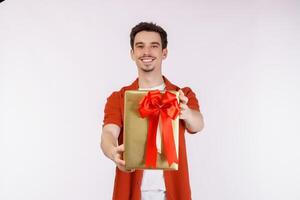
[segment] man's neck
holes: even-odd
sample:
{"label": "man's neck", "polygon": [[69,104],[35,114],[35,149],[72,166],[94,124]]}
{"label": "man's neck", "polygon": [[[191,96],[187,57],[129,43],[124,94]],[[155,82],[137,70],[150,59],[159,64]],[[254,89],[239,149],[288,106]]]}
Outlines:
{"label": "man's neck", "polygon": [[151,88],[157,86],[158,86],[164,83],[163,76],[161,75],[157,75],[155,76],[139,76],[138,81],[139,87],[142,88]]}

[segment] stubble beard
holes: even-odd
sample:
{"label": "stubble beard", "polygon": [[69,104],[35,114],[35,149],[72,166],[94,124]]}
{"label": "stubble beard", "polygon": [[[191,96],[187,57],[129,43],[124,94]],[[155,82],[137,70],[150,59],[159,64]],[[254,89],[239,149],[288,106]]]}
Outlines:
{"label": "stubble beard", "polygon": [[154,67],[150,69],[146,69],[142,68],[142,71],[148,73],[154,71]]}
{"label": "stubble beard", "polygon": [[147,65],[143,65],[145,66],[141,66],[140,69],[144,72],[148,73],[154,71],[155,69],[155,67],[154,66],[150,66],[150,67],[149,69]]}

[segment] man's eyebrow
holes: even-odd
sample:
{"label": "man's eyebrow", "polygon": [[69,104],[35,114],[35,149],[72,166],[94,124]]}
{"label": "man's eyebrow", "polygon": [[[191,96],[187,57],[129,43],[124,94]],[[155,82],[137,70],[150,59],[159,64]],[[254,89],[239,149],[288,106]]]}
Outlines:
{"label": "man's eyebrow", "polygon": [[155,44],[160,46],[160,43],[158,42],[151,42],[151,44]]}
{"label": "man's eyebrow", "polygon": [[[144,43],[142,42],[137,42],[136,41],[135,46],[140,45],[144,45]],[[151,42],[152,46],[154,44],[159,46],[162,45],[158,42]]]}
{"label": "man's eyebrow", "polygon": [[143,45],[145,43],[141,42],[137,42],[136,44],[135,42],[135,46],[139,45]]}

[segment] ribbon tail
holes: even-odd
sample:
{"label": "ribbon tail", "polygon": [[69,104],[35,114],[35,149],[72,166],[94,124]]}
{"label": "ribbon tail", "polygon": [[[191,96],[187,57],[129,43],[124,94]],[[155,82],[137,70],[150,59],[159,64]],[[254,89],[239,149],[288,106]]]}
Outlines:
{"label": "ribbon tail", "polygon": [[158,115],[150,118],[148,118],[148,131],[146,148],[145,165],[147,167],[151,167],[156,168],[157,153],[156,140],[157,130],[159,119],[159,115]]}
{"label": "ribbon tail", "polygon": [[162,126],[163,124],[162,131],[163,140],[165,155],[170,166],[173,162],[178,163],[178,161],[176,151],[174,138],[173,133],[172,123],[172,119],[168,117],[165,113],[162,112]]}

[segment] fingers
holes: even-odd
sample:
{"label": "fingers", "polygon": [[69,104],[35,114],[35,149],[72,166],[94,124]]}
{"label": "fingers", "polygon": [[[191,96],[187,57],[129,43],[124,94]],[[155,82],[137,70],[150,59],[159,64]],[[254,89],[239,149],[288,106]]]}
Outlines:
{"label": "fingers", "polygon": [[184,115],[185,117],[185,112],[187,108],[187,105],[185,104],[180,103],[180,108],[179,119],[185,119],[185,118]]}
{"label": "fingers", "polygon": [[183,104],[187,104],[188,100],[188,99],[184,94],[182,90],[179,90],[179,98],[180,102],[185,103]]}
{"label": "fingers", "polygon": [[179,90],[179,95],[180,105],[179,103],[180,110],[179,119],[185,119],[186,117],[186,111],[189,109],[187,105],[188,99],[184,94],[182,90]]}
{"label": "fingers", "polygon": [[124,152],[125,148],[123,143],[122,145],[120,145],[116,147],[116,151],[122,153],[120,152]]}
{"label": "fingers", "polygon": [[125,161],[121,159],[121,155],[120,154],[116,154],[115,159],[114,160],[117,165],[124,166],[125,168]]}
{"label": "fingers", "polygon": [[180,103],[179,107],[180,106],[179,120],[180,119],[187,119],[190,114],[190,110],[188,106],[186,105],[188,104]]}
{"label": "fingers", "polygon": [[115,148],[114,153],[115,151],[113,158],[113,160],[119,169],[124,172],[128,173],[136,171],[134,169],[128,170],[127,170],[125,166],[125,162],[122,158],[122,155],[125,149],[124,148],[124,144],[123,144],[121,145],[120,145],[116,147]]}
{"label": "fingers", "polygon": [[135,171],[135,169],[131,169],[127,170],[125,167],[121,166],[117,166],[119,169],[120,170],[127,173],[130,173]]}
{"label": "fingers", "polygon": [[124,160],[120,160],[118,161],[120,162],[116,163],[118,168],[122,171],[128,173],[133,172],[136,170],[134,169],[126,169],[125,165],[125,161]]}
{"label": "fingers", "polygon": [[122,160],[122,155],[124,151],[124,144],[123,144],[121,145],[120,145],[114,148],[113,153],[113,161],[118,165],[125,166],[125,162],[126,161]]}
{"label": "fingers", "polygon": [[180,95],[184,95],[183,91],[180,89],[178,90],[179,94]]}
{"label": "fingers", "polygon": [[185,119],[183,115],[181,113],[179,116],[179,119]]}
{"label": "fingers", "polygon": [[118,155],[115,161],[116,164],[119,169],[124,172],[129,173],[136,171],[133,169],[128,169],[130,170],[126,169],[125,165],[125,161],[120,158],[120,154],[116,154]]}
{"label": "fingers", "polygon": [[181,111],[182,111],[186,110],[188,107],[186,104],[182,103],[179,104]]}

